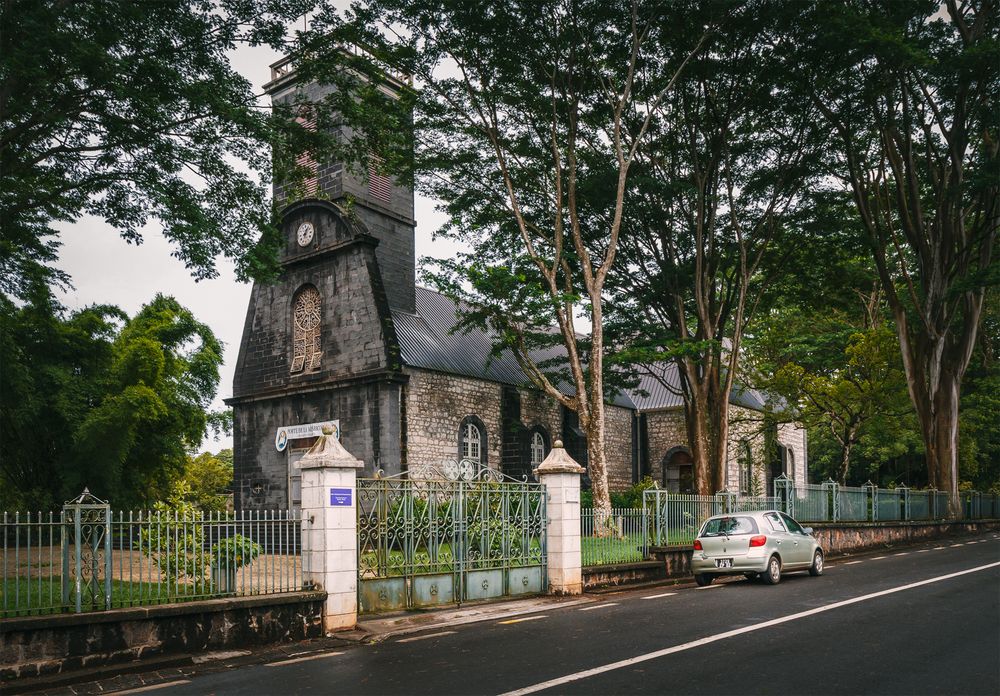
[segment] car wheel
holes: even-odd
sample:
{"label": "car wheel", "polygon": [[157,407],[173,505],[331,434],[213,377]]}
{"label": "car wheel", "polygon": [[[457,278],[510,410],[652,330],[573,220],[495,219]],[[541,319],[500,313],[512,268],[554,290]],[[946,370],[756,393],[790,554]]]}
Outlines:
{"label": "car wheel", "polygon": [[820,550],[816,550],[813,558],[813,562],[809,569],[810,576],[819,576],[823,574],[824,566],[824,559],[823,554]]}
{"label": "car wheel", "polygon": [[714,578],[711,574],[695,574],[695,581],[698,586],[701,587],[707,586],[711,584]]}
{"label": "car wheel", "polygon": [[774,585],[779,584],[781,577],[781,565],[780,560],[777,555],[772,555],[768,562],[767,568],[764,574],[764,578],[767,584]]}

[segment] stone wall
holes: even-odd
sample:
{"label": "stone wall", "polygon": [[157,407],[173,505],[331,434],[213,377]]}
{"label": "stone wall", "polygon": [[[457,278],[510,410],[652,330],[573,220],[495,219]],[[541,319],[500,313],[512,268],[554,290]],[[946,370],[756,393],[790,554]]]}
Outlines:
{"label": "stone wall", "polygon": [[739,492],[741,481],[740,469],[744,459],[742,455],[743,443],[749,445],[751,460],[751,479],[747,484],[750,491],[758,495],[766,495],[766,442],[764,417],[762,413],[743,407],[729,404],[730,424],[728,438],[726,482],[726,489]]}
{"label": "stone wall", "polygon": [[554,398],[547,396],[542,391],[519,388],[518,392],[521,400],[521,421],[525,427],[530,428],[540,425],[547,432],[549,439],[549,445],[560,437],[562,422],[561,406]]}
{"label": "stone wall", "polygon": [[[383,271],[387,295],[393,308],[414,312],[414,284],[415,280],[414,199],[412,190],[391,178],[388,201],[372,195],[367,176],[353,172],[341,162],[318,162],[317,167],[318,190],[315,197],[333,200],[351,199],[353,212],[367,225],[369,233],[379,240],[377,251],[378,262]],[[273,87],[271,94],[273,103],[290,105],[300,98],[310,101],[319,101],[331,93],[335,87],[313,84],[297,85],[292,81]],[[294,199],[296,192],[279,182],[274,182],[275,203],[280,207]],[[343,126],[337,134],[346,140],[351,138],[351,130]]]}
{"label": "stone wall", "polygon": [[665,487],[665,458],[670,451],[678,447],[687,447],[688,439],[683,410],[673,409],[647,413],[648,469],[649,474],[661,487]]}
{"label": "stone wall", "polygon": [[445,460],[459,460],[458,441],[461,422],[467,416],[476,415],[486,426],[488,463],[493,468],[500,468],[501,426],[501,384],[425,370],[406,369],[409,379],[405,396],[407,428],[406,439],[406,465],[441,465]]}
{"label": "stone wall", "polygon": [[778,441],[787,448],[794,458],[794,480],[808,484],[808,455],[806,435],[806,430],[795,423],[783,423],[778,425]]}
{"label": "stone wall", "polygon": [[609,489],[611,491],[619,491],[628,489],[633,483],[632,449],[632,429],[633,413],[630,409],[609,405],[605,405],[605,452]]}
{"label": "stone wall", "polygon": [[403,385],[389,381],[370,381],[234,405],[234,483],[236,503],[240,509],[283,509],[289,505],[288,487],[289,461],[295,442],[280,453],[275,446],[275,434],[279,427],[297,424],[340,420],[341,441],[346,449],[365,463],[364,476],[371,476],[380,469],[390,474],[398,473],[400,464],[400,393]]}
{"label": "stone wall", "polygon": [[302,592],[292,594],[226,599],[105,611],[96,613],[55,615],[0,620],[0,685],[19,678],[55,675],[79,669],[124,663],[154,656],[253,646],[322,637],[322,607],[326,594],[322,592]]}
{"label": "stone wall", "polygon": [[871,549],[880,549],[902,545],[913,544],[928,540],[957,535],[978,533],[1000,529],[1000,522],[995,521],[959,522],[911,522],[901,522],[809,523],[813,528],[813,535],[828,555],[839,555]]}
{"label": "stone wall", "polygon": [[[765,425],[763,414],[747,408],[731,404],[727,454],[726,489],[739,491],[741,478],[740,474],[742,445],[745,441],[749,445],[752,462],[752,473],[756,481],[756,491],[765,495],[767,477]],[[664,471],[667,455],[679,447],[688,448],[686,425],[682,408],[647,413],[648,473],[660,486],[665,486]],[[804,429],[794,424],[780,424],[778,428],[778,440],[789,449],[793,456],[796,480],[806,481],[807,472],[807,450]]]}
{"label": "stone wall", "polygon": [[[458,442],[460,424],[466,416],[477,416],[486,427],[488,444],[488,465],[494,468],[501,468],[502,424],[501,407],[503,384],[420,369],[405,369],[409,379],[405,399],[407,429],[406,436],[406,465],[440,465],[443,461],[459,459]],[[626,408],[606,405],[606,452],[610,490],[622,490],[632,486],[632,411]],[[520,423],[526,430],[539,425],[545,429],[549,446],[562,435],[562,409],[558,402],[538,391],[519,388],[516,393],[520,401]],[[526,447],[523,456],[529,456]]]}

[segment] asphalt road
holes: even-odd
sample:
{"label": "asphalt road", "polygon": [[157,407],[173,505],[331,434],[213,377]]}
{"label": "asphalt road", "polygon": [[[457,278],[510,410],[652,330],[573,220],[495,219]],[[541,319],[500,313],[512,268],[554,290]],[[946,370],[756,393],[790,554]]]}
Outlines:
{"label": "asphalt road", "polygon": [[616,693],[729,694],[1000,694],[1000,537],[988,534],[963,539],[831,562],[820,579],[803,574],[786,575],[777,587],[741,580],[700,588],[666,588],[608,595],[596,603],[553,609],[512,619],[436,629],[326,655],[192,677],[190,682],[163,686],[157,694],[465,694],[535,693],[610,694]]}

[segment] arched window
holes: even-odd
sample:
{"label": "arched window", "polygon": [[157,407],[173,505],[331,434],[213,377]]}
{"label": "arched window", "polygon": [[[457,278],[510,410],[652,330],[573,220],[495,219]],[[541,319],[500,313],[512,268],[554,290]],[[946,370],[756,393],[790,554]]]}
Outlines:
{"label": "arched window", "polygon": [[536,424],[527,433],[527,451],[522,453],[522,459],[527,459],[528,466],[526,466],[528,475],[543,462],[550,450],[550,440],[548,431],[541,425]]}
{"label": "arched window", "polygon": [[322,310],[321,295],[314,286],[306,285],[297,293],[293,302],[292,314],[293,334],[293,353],[290,372],[295,373],[306,371],[314,371],[319,369],[322,353],[320,337]]}
{"label": "arched window", "polygon": [[530,449],[530,459],[532,468],[538,467],[542,462],[547,454],[545,438],[541,432],[537,430],[531,434]]}
{"label": "arched window", "polygon": [[458,451],[460,459],[467,459],[485,466],[488,462],[488,445],[485,425],[477,416],[468,416],[462,422],[459,429],[459,444]]}

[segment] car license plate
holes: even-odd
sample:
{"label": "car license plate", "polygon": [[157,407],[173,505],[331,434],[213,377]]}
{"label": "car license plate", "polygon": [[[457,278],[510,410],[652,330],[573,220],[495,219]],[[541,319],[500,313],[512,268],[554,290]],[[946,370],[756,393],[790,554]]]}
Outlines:
{"label": "car license plate", "polygon": [[716,560],[716,564],[717,568],[732,568],[733,564],[733,559],[729,558],[721,558]]}

